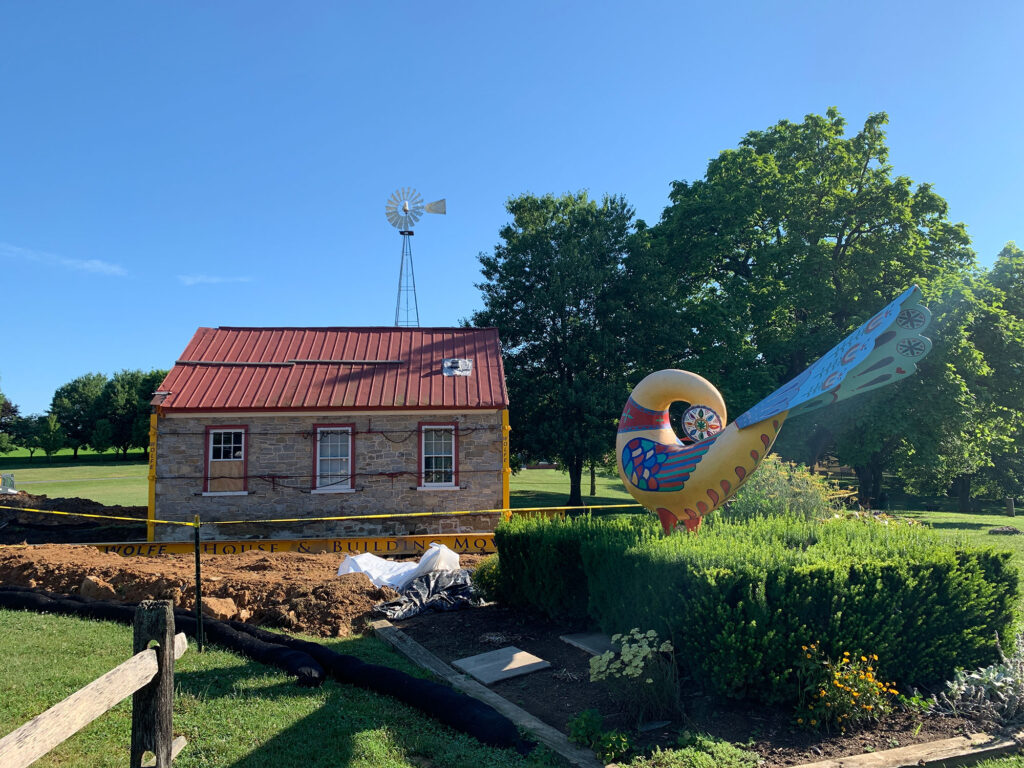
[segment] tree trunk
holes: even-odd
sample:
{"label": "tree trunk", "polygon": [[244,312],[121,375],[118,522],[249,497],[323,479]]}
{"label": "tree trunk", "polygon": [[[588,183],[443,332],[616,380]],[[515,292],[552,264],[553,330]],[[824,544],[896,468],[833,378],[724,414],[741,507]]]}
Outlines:
{"label": "tree trunk", "polygon": [[566,462],[566,465],[570,480],[570,493],[567,506],[583,506],[581,488],[583,466],[584,462],[582,460],[574,459]]}
{"label": "tree trunk", "polygon": [[961,513],[971,513],[971,477],[967,475],[961,475],[956,480],[958,503],[958,511]]}
{"label": "tree trunk", "polygon": [[78,459],[78,455],[79,447],[81,446],[75,445],[73,447],[73,460],[77,460]]}
{"label": "tree trunk", "polygon": [[865,464],[854,467],[858,482],[858,504],[865,509],[872,509],[881,495],[882,481],[882,464],[875,456]]}
{"label": "tree trunk", "polygon": [[592,461],[590,464],[590,497],[594,497],[597,495],[596,486],[596,474],[595,465]]}

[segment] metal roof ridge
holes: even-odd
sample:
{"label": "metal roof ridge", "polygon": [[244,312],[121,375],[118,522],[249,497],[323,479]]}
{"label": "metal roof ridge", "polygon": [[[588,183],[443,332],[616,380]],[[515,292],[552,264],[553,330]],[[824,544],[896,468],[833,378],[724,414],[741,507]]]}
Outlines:
{"label": "metal roof ridge", "polygon": [[427,326],[407,327],[385,326],[217,326],[208,330],[221,331],[297,331],[301,330],[310,331],[385,331],[406,333],[407,332],[461,332],[466,333],[493,330],[497,330],[497,326],[475,327],[445,326]]}

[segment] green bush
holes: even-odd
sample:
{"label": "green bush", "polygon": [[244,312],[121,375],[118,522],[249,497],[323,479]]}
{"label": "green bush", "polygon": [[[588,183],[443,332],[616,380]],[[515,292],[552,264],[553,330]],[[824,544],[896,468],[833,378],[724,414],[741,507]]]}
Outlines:
{"label": "green bush", "polygon": [[849,495],[821,476],[813,474],[805,466],[784,462],[772,453],[766,458],[720,513],[723,519],[737,520],[769,516],[793,516],[810,520],[830,517],[841,508],[840,500]]}
{"label": "green bush", "polygon": [[472,585],[477,594],[487,601],[497,601],[502,599],[500,588],[500,563],[498,554],[493,554],[480,562],[472,574]]}
{"label": "green bush", "polygon": [[650,627],[671,638],[679,661],[695,680],[721,695],[773,703],[797,701],[795,669],[802,646],[817,643],[825,655],[834,658],[844,651],[879,655],[885,664],[878,674],[903,684],[934,686],[949,678],[956,667],[975,667],[997,659],[996,632],[1005,637],[1010,627],[1018,580],[1007,554],[956,546],[929,529],[851,520],[818,523],[791,518],[754,518],[741,523],[723,520],[695,535],[677,535],[645,542],[623,553],[615,575],[589,578],[591,603],[605,604],[601,625],[605,632],[621,632],[635,626]]}
{"label": "green bush", "polygon": [[635,758],[628,764],[628,768],[755,768],[759,763],[759,756],[755,753],[739,748],[730,743],[705,734],[684,734],[680,739],[680,749],[663,750],[657,747],[651,755]]}
{"label": "green bush", "polygon": [[652,540],[660,535],[660,525],[653,515],[620,515],[596,518],[586,515],[564,518],[513,516],[509,521],[499,524],[495,532],[495,542],[500,554],[498,588],[503,600],[511,605],[538,610],[551,618],[573,622],[587,621],[593,614],[604,615],[600,606],[590,606],[587,571],[599,571],[611,567],[625,549],[639,542]]}

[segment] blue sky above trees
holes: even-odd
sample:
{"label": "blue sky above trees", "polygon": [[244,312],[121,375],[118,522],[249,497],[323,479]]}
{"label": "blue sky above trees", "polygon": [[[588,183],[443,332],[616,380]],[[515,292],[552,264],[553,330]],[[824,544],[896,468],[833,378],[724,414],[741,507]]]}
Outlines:
{"label": "blue sky above trees", "polygon": [[715,6],[662,3],[371,4],[309,3],[287,7],[267,2],[66,4],[23,1],[0,6],[0,170],[0,272],[5,290],[0,389],[26,413],[45,410],[56,387],[86,372],[170,367],[199,325],[388,325],[393,323],[401,240],[384,217],[384,202],[397,187],[413,185],[429,200],[447,197],[449,214],[420,221],[413,244],[422,325],[452,325],[481,307],[477,253],[494,249],[510,195],[576,192],[623,194],[649,224],[659,220],[672,180],[700,178],[710,159],[751,131],[837,106],[855,132],[872,111],[889,113],[888,140],[895,172],[932,185],[950,203],[950,219],[965,222],[982,265],[989,266],[1006,240],[1024,240],[1022,59],[1017,51],[1024,6],[1006,1],[969,9],[960,2],[736,3]]}

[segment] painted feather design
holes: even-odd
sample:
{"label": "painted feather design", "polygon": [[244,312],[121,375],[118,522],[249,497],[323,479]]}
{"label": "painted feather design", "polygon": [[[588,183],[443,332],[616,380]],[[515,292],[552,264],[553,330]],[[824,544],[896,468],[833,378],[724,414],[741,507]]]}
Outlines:
{"label": "painted feather design", "polygon": [[681,490],[691,474],[718,436],[718,434],[706,440],[689,446],[683,446],[680,442],[676,445],[665,445],[646,438],[634,438],[627,443],[622,452],[622,463],[625,475],[634,486],[641,490],[669,492]]}
{"label": "painted feather design", "polygon": [[930,324],[931,312],[921,304],[921,292],[916,286],[912,286],[802,373],[739,417],[736,422],[741,429],[788,410],[792,416],[822,407],[894,382],[916,371],[916,363],[931,350],[931,340],[918,334]]}

